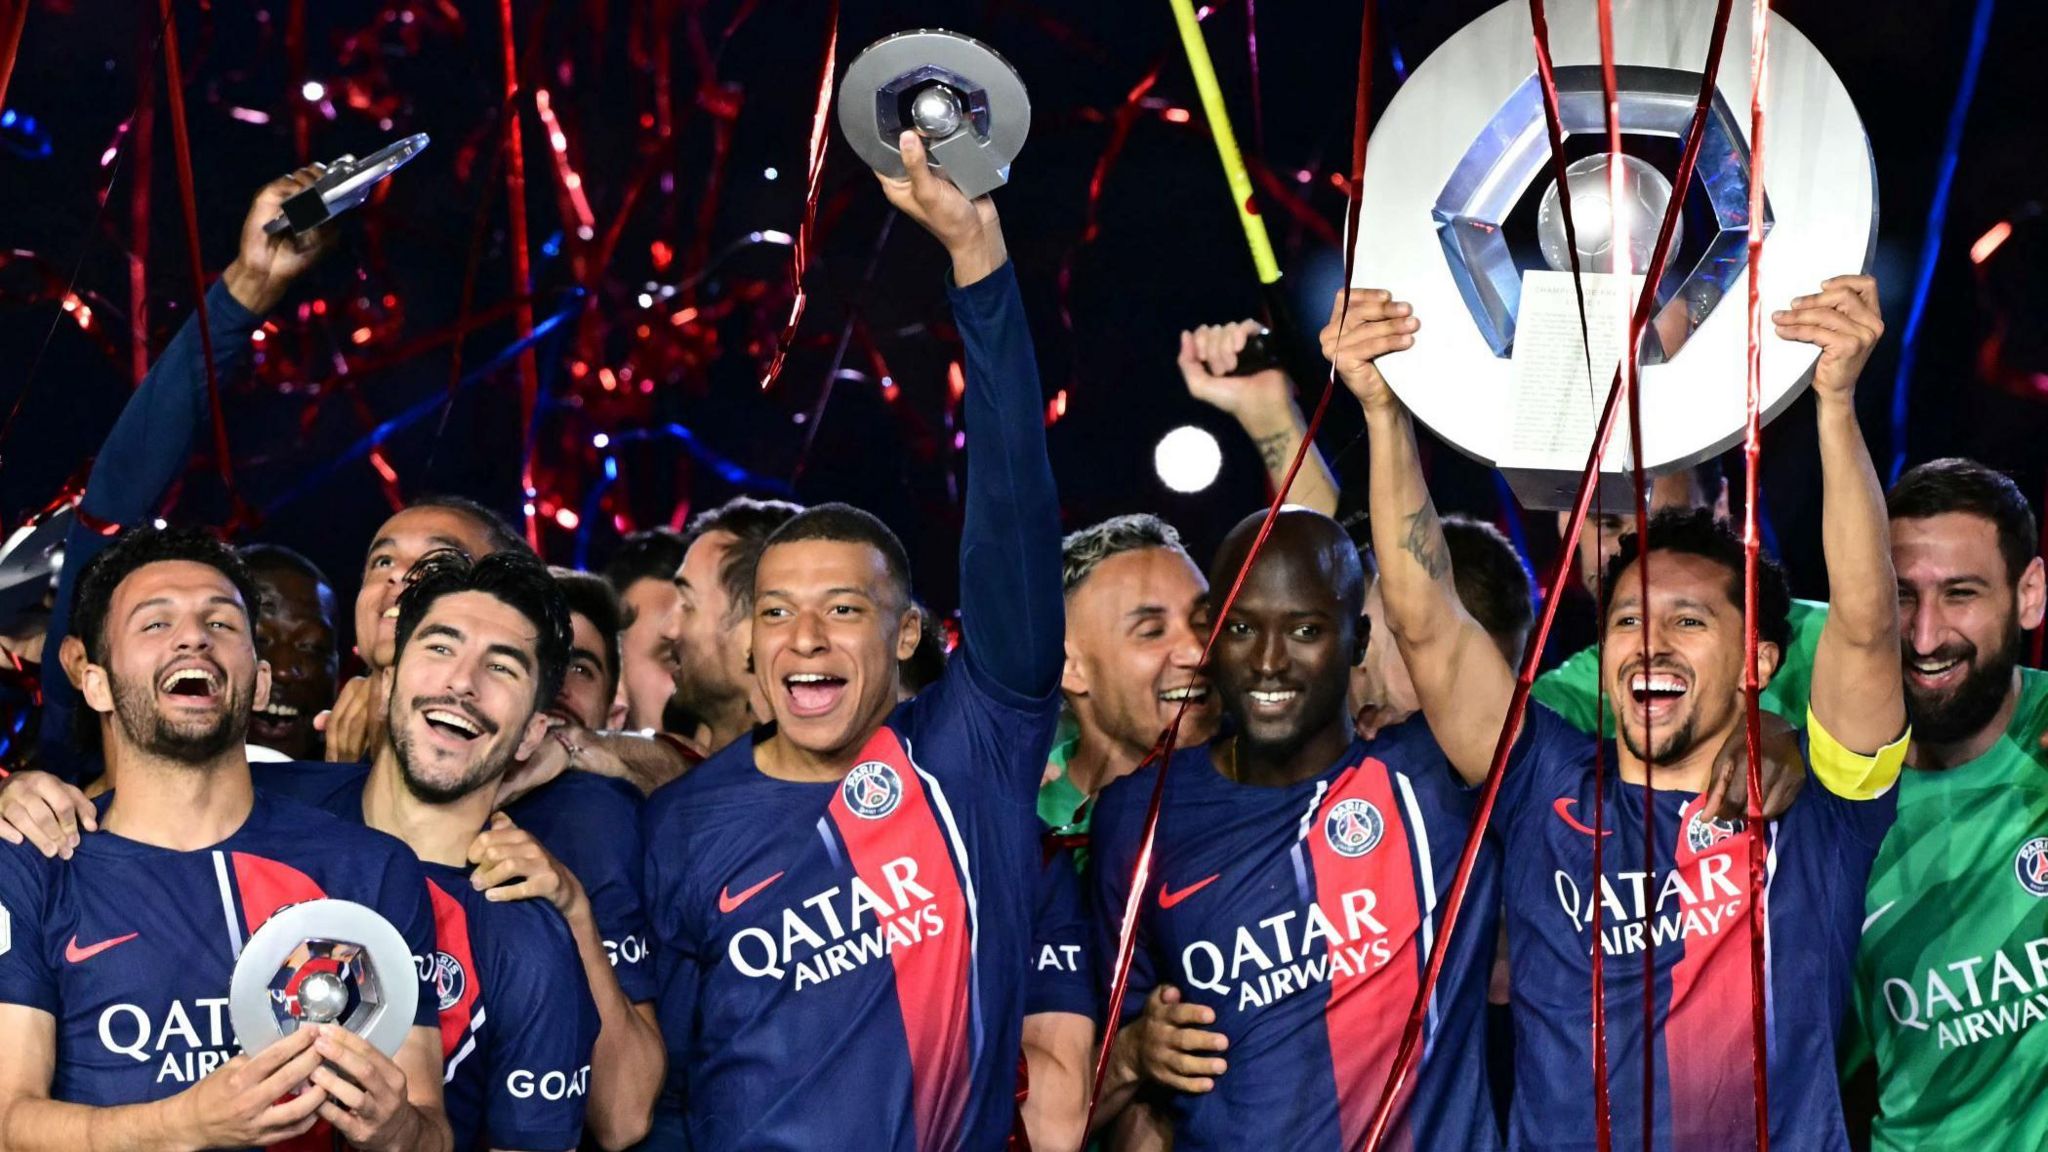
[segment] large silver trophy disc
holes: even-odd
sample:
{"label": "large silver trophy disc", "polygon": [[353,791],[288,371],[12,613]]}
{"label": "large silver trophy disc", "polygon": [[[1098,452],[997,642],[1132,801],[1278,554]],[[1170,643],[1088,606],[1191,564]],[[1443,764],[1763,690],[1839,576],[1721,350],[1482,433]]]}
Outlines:
{"label": "large silver trophy disc", "polygon": [[244,1051],[253,1055],[294,1031],[302,1024],[339,1023],[389,1056],[395,1056],[413,1024],[418,1001],[417,967],[404,938],[386,919],[368,907],[344,900],[322,899],[290,906],[274,914],[245,944],[232,974],[229,1008],[237,1040]]}
{"label": "large silver trophy disc", "polygon": [[[1553,173],[1527,4],[1510,0],[1461,29],[1407,79],[1374,131],[1362,192],[1354,286],[1382,287],[1412,304],[1424,325],[1413,348],[1380,359],[1385,376],[1417,419],[1464,452],[1501,469],[1527,507],[1567,507],[1583,469],[1671,187],[1670,178],[1695,106],[1715,15],[1712,0],[1618,0],[1614,20],[1624,148],[1620,229],[1611,210],[1595,2],[1578,0],[1550,5],[1551,45],[1567,153],[1582,153],[1566,171],[1591,331],[1591,379]],[[1643,465],[1654,473],[1699,463],[1740,441],[1745,422],[1750,30],[1748,6],[1736,5],[1694,179],[1641,345]],[[1807,38],[1773,12],[1766,82],[1765,207],[1761,300],[1767,315],[1831,276],[1867,269],[1877,233],[1876,187],[1868,140],[1845,88]],[[1764,418],[1782,411],[1803,389],[1819,350],[1766,331],[1761,345]],[[1627,505],[1628,436],[1625,408],[1602,461],[1604,498],[1610,507]]]}
{"label": "large silver trophy disc", "polygon": [[428,146],[430,139],[426,133],[419,133],[401,139],[360,160],[351,155],[345,155],[328,164],[325,172],[315,183],[284,201],[280,215],[265,224],[266,234],[275,235],[289,231],[295,236],[308,232],[366,200],[376,186]]}
{"label": "large silver trophy disc", "polygon": [[943,30],[913,30],[889,36],[866,48],[847,70],[839,94],[839,123],[853,150],[875,171],[895,178],[905,175],[897,144],[903,130],[914,129],[923,137],[935,168],[971,199],[984,195],[1007,183],[1010,165],[1024,144],[1031,123],[1027,91],[1013,68],[991,48],[970,38]]}

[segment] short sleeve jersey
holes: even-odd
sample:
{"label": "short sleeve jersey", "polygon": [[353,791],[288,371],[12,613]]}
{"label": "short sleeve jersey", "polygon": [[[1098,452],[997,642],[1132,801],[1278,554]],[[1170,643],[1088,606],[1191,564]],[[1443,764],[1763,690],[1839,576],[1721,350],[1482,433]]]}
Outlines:
{"label": "short sleeve jersey", "polygon": [[422,967],[430,973],[444,1050],[445,1099],[456,1150],[499,1148],[546,1152],[575,1147],[581,1138],[598,1017],[569,928],[552,906],[540,901],[491,902],[471,886],[468,869],[426,862],[439,947]]}
{"label": "short sleeve jersey", "polygon": [[1094,1017],[1097,1006],[1092,940],[1093,930],[1081,879],[1072,847],[1052,847],[1047,851],[1038,878],[1033,920],[1033,939],[1025,1015],[1058,1012]]}
{"label": "short sleeve jersey", "polygon": [[1906,769],[1899,778],[1898,821],[1880,847],[1865,899],[1856,986],[1859,1030],[1877,1061],[1880,1107],[1873,1126],[1874,1147],[1887,1152],[2048,1148],[2048,1094],[2017,1086],[2048,1084],[2048,767],[2038,742],[2048,727],[2048,673],[2022,668],[2020,699],[2007,729],[1989,750],[1967,763],[1941,770]]}
{"label": "short sleeve jersey", "polygon": [[[1579,1150],[1595,1146],[1590,958],[1597,943],[1602,957],[1613,1146],[1643,1147],[1645,955],[1655,963],[1650,1003],[1654,1147],[1665,1152],[1721,1152],[1753,1142],[1749,848],[1755,830],[1707,815],[1702,796],[1621,782],[1612,745],[1597,750],[1605,769],[1595,777],[1596,742],[1541,705],[1533,707],[1501,786],[1493,826],[1501,840],[1517,1049],[1510,1147]],[[1837,1036],[1847,1008],[1865,881],[1896,810],[1897,789],[1867,802],[1836,797],[1811,775],[1785,816],[1766,827],[1765,940],[1772,1146],[1812,1152],[1843,1152],[1847,1147],[1836,1073]],[[1649,804],[1654,846],[1646,872],[1645,805]],[[1603,855],[1597,884],[1592,864],[1596,839]],[[1595,836],[1595,794],[1602,807]]]}
{"label": "short sleeve jersey", "polygon": [[[1241,785],[1219,773],[1208,746],[1180,750],[1173,758],[1155,841],[1151,885],[1140,900],[1137,945],[1120,1020],[1135,1020],[1152,988],[1166,983],[1216,1012],[1215,1029],[1229,1038],[1229,1067],[1209,1093],[1168,1098],[1176,1150],[1243,1148],[1250,1132],[1273,1147],[1344,1152],[1360,1147],[1384,1088],[1440,927],[1440,908],[1471,830],[1472,802],[1419,717],[1350,746],[1336,764],[1313,778],[1284,788]],[[1435,996],[1424,1018],[1425,1056],[1396,1110],[1390,1148],[1483,1150],[1499,1147],[1483,1055],[1483,1005],[1496,936],[1498,862],[1490,846],[1481,852]],[[1158,769],[1153,766],[1111,784],[1096,803],[1091,874],[1105,990],[1116,953],[1118,928]]]}
{"label": "short sleeve jersey", "polygon": [[[433,952],[434,921],[420,864],[403,843],[381,833],[339,821],[324,812],[258,791],[248,817],[236,832],[206,850],[179,851],[143,844],[109,832],[86,834],[70,861],[46,860],[30,846],[0,846],[0,1001],[46,1011],[56,1018],[57,1061],[50,1094],[56,1100],[101,1107],[148,1102],[176,1095],[219,1067],[239,1050],[229,1016],[228,995],[234,966],[248,937],[284,907],[327,897],[369,906],[394,925],[417,956]],[[416,1024],[431,1027],[435,1019],[433,988],[422,979]]]}
{"label": "short sleeve jersey", "polygon": [[642,848],[640,834],[641,797],[630,784],[580,771],[570,771],[504,808],[515,824],[527,831],[576,876],[590,902],[592,914],[615,975],[629,1002],[653,1001],[655,988],[641,889]]}
{"label": "short sleeve jersey", "polygon": [[697,1151],[858,1147],[879,1152],[1000,1147],[1010,1128],[1041,849],[1033,803],[1056,717],[1057,695],[1023,700],[988,678],[970,650],[955,659],[940,682],[893,712],[840,783],[802,783],[771,778],[755,767],[753,738],[741,739],[650,798],[646,811],[647,895],[662,984],[658,1011],[671,1062],[688,1094],[688,1128]]}

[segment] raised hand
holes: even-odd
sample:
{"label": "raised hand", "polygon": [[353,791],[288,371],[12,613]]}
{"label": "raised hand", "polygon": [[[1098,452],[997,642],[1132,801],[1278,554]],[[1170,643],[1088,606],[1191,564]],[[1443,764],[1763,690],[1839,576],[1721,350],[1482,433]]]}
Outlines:
{"label": "raised hand", "polygon": [[1291,387],[1283,371],[1274,368],[1239,377],[1231,375],[1248,340],[1263,329],[1255,319],[1222,325],[1207,325],[1181,333],[1177,364],[1192,397],[1226,413],[1247,427],[1283,423],[1290,419]]}
{"label": "raised hand", "polygon": [[890,203],[938,239],[953,259],[955,284],[966,286],[993,272],[1007,260],[1007,252],[994,202],[988,195],[970,201],[955,185],[931,170],[923,140],[913,131],[904,131],[898,143],[907,176],[897,178],[876,174]]}
{"label": "raised hand", "polygon": [[1774,312],[1771,317],[1778,337],[1815,344],[1822,350],[1814,371],[1813,388],[1822,397],[1832,399],[1853,398],[1855,384],[1884,330],[1876,282],[1870,275],[1835,276],[1823,282],[1819,293],[1795,298],[1787,309]]}
{"label": "raised hand", "polygon": [[333,708],[315,717],[314,726],[324,735],[324,757],[329,762],[360,762],[369,760],[377,742],[383,738],[387,712],[389,671],[376,672],[375,677],[354,677],[344,684]]}
{"label": "raised hand", "polygon": [[298,237],[288,231],[274,236],[265,233],[265,225],[280,215],[284,201],[315,182],[326,170],[316,163],[263,186],[255,197],[242,225],[237,256],[221,277],[239,303],[259,316],[273,309],[293,283],[334,245],[334,230],[330,224]]}
{"label": "raised hand", "polygon": [[[1343,292],[1334,299],[1330,321],[1319,336],[1322,354],[1335,365],[1342,381],[1367,410],[1381,409],[1399,403],[1374,362],[1379,356],[1411,347],[1420,324],[1407,303],[1393,300],[1390,292],[1379,289],[1350,289],[1348,310]],[[1344,322],[1343,332],[1338,331],[1340,315]]]}

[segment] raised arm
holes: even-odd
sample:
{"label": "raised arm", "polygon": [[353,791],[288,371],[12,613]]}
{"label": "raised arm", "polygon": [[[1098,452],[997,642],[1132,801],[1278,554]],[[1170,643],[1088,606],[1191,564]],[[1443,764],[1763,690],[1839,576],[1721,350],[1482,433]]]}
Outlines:
{"label": "raised arm", "polygon": [[[1249,436],[1260,454],[1272,490],[1278,491],[1307,431],[1305,417],[1294,400],[1292,385],[1282,369],[1270,368],[1244,376],[1232,376],[1247,341],[1262,328],[1257,321],[1248,320],[1226,325],[1206,325],[1181,335],[1177,364],[1191,396],[1230,415]],[[1286,500],[1333,517],[1338,515],[1337,485],[1319,449],[1312,444]]]}
{"label": "raised arm", "polygon": [[[99,450],[66,542],[65,561],[49,626],[42,672],[45,708],[40,741],[49,763],[68,774],[77,768],[70,746],[69,718],[76,706],[76,692],[56,657],[67,632],[72,586],[89,559],[111,542],[113,533],[146,520],[188,464],[193,440],[208,418],[207,372],[196,313],[179,330],[124,407]],[[312,165],[263,187],[255,198],[243,223],[237,257],[207,293],[206,306],[216,377],[226,378],[240,366],[253,332],[299,276],[331,245],[325,228],[299,240],[265,235],[264,225],[279,214],[283,201],[318,178],[323,169]]]}
{"label": "raised arm", "polygon": [[1408,306],[1382,290],[1352,290],[1343,333],[1336,328],[1345,301],[1340,295],[1321,338],[1323,350],[1363,407],[1369,439],[1370,522],[1388,624],[1408,670],[1429,727],[1460,776],[1471,785],[1484,780],[1514,687],[1513,673],[1485,630],[1465,611],[1456,593],[1448,548],[1421,469],[1410,417],[1373,362],[1380,355],[1410,346],[1420,325]]}
{"label": "raised arm", "polygon": [[[1885,500],[1855,411],[1855,384],[1883,330],[1875,281],[1867,276],[1840,276],[1824,281],[1818,293],[1797,298],[1772,317],[1778,336],[1813,343],[1822,349],[1813,376],[1823,483],[1823,541],[1831,604],[1815,653],[1810,701],[1813,716],[1828,735],[1851,751],[1868,756],[1899,740],[1906,730],[1895,574],[1891,561]],[[1821,772],[1831,789],[1838,784]]]}
{"label": "raised arm", "polygon": [[1046,448],[1039,378],[1028,325],[993,201],[986,196],[970,202],[954,185],[930,171],[919,137],[907,131],[899,142],[908,176],[881,180],[889,201],[940,240],[952,258],[951,303],[966,351],[965,421],[973,445],[968,466],[961,550],[962,621],[968,658],[1006,689],[1030,700],[1048,696],[1056,689],[1062,667],[1064,631],[1058,501]]}

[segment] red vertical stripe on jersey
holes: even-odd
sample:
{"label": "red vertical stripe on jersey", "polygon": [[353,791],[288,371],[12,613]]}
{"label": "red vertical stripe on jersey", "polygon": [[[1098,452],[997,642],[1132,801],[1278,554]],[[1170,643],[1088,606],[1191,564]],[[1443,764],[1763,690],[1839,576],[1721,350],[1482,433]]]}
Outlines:
{"label": "red vertical stripe on jersey", "polygon": [[[439,1016],[444,1062],[453,1058],[470,1027],[473,1009],[480,995],[480,984],[471,946],[466,910],[459,899],[447,893],[433,880],[429,878],[428,887],[434,914],[437,954],[434,958],[433,986],[439,997]],[[450,958],[456,967],[453,971],[447,971],[442,956]]]}
{"label": "red vertical stripe on jersey", "polygon": [[[1320,805],[1308,836],[1317,905],[1340,937],[1330,945],[1330,980],[1325,1019],[1337,1092],[1343,1149],[1357,1148],[1363,1140],[1392,1066],[1400,1035],[1398,1024],[1412,1007],[1426,959],[1418,934],[1421,921],[1415,870],[1403,808],[1384,762],[1370,757],[1340,775]],[[1385,1149],[1412,1148],[1412,1131],[1402,1118],[1391,1127]],[[1404,1117],[1416,1081],[1411,1078],[1403,1090],[1395,1116]]]}
{"label": "red vertical stripe on jersey", "polygon": [[[255,932],[283,907],[326,897],[326,893],[313,879],[291,866],[263,857],[232,851],[229,855],[246,936]],[[268,1146],[269,1152],[328,1152],[336,1145],[333,1131],[325,1121],[320,1121],[310,1130],[295,1138]]]}
{"label": "red vertical stripe on jersey", "polygon": [[[856,875],[877,897],[897,909],[882,925],[854,925],[853,932],[882,930],[890,950],[901,1017],[909,1047],[918,1145],[923,1150],[957,1145],[971,1087],[971,927],[965,890],[948,846],[948,832],[895,732],[884,726],[863,747],[858,765],[830,802],[829,812],[847,848]],[[876,761],[893,771],[901,795],[887,811],[873,817],[862,816],[861,808],[879,808],[887,792],[886,777],[862,770]],[[848,790],[867,782],[860,809],[848,801]],[[910,889],[909,880],[931,894],[929,901]]]}
{"label": "red vertical stripe on jersey", "polygon": [[[1750,924],[1747,906],[1748,829],[1738,832],[1700,818],[1705,804],[1703,796],[1681,810],[1675,848],[1676,876],[1662,880],[1653,913],[1652,930],[1673,922],[1682,933],[1682,956],[1671,968],[1670,1004],[1663,1027],[1671,1115],[1668,1146],[1672,1152],[1716,1152],[1750,1143],[1754,1106],[1748,1014],[1738,1008],[1749,1003]],[[1669,929],[1657,935],[1671,942]]]}

